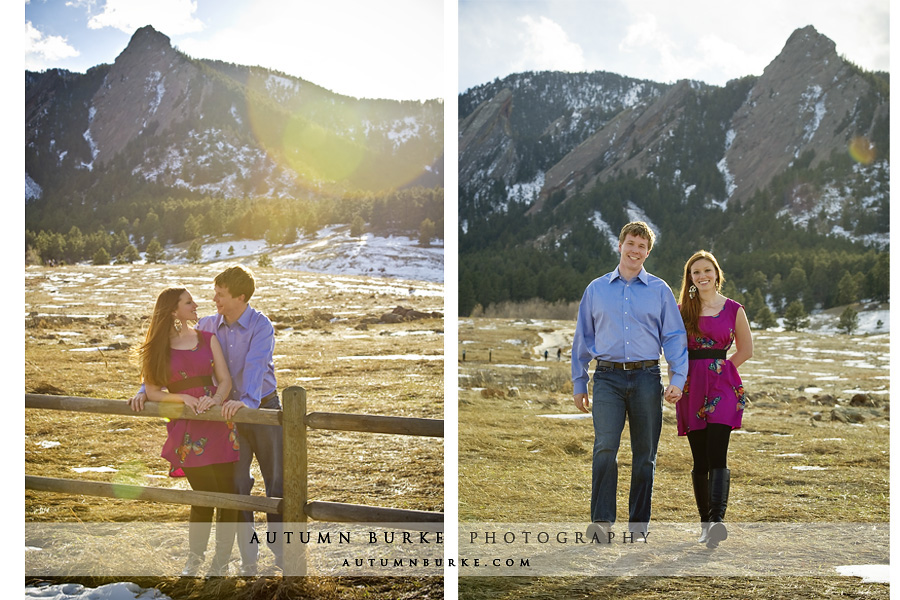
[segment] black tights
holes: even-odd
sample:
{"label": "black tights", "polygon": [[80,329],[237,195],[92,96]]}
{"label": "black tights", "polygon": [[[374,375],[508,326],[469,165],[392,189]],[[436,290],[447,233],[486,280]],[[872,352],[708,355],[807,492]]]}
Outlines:
{"label": "black tights", "polygon": [[[201,467],[187,467],[183,469],[193,490],[237,494],[234,477],[234,462],[212,464]],[[198,506],[192,505],[190,513],[190,522],[213,522],[214,507]],[[237,511],[219,508],[217,521],[227,521],[232,522],[236,521]]]}
{"label": "black tights", "polygon": [[728,425],[718,424],[708,424],[705,429],[690,431],[687,435],[693,458],[693,469],[695,473],[707,472],[711,469],[720,469],[727,468],[727,452],[732,428]]}

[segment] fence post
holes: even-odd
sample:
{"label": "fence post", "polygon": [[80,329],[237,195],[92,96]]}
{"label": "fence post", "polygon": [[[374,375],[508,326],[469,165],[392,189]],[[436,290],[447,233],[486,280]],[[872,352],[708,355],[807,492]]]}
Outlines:
{"label": "fence post", "polygon": [[305,420],[307,399],[305,389],[297,385],[286,388],[283,395],[284,400],[282,425],[283,429],[283,478],[284,488],[283,519],[286,531],[293,531],[290,544],[284,538],[285,576],[305,576],[307,572],[306,544],[300,543],[300,534],[306,532],[306,524],[308,520],[305,509],[308,498],[308,468],[307,435]]}

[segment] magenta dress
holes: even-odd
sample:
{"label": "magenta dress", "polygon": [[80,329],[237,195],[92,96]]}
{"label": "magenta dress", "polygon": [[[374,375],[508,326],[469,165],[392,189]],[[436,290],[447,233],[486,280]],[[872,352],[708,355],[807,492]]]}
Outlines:
{"label": "magenta dress", "polygon": [[[218,463],[234,462],[238,460],[239,446],[234,422],[201,421],[177,419],[167,422],[168,435],[161,456],[171,463],[173,472],[182,467],[200,467]],[[170,379],[167,387],[170,392],[175,391],[197,397],[215,395],[216,387],[213,383],[213,356],[210,344],[212,333],[199,331],[197,346],[190,350],[171,349],[170,366]]]}
{"label": "magenta dress", "polygon": [[[689,371],[682,398],[676,405],[678,435],[685,435],[689,432],[706,428],[708,423],[729,425],[734,429],[740,427],[746,402],[746,397],[741,379],[735,366],[727,359],[695,359],[689,361]],[[741,305],[728,298],[723,308],[717,316],[700,316],[699,328],[704,336],[688,340],[688,350],[709,349],[729,350],[734,341],[736,317]]]}

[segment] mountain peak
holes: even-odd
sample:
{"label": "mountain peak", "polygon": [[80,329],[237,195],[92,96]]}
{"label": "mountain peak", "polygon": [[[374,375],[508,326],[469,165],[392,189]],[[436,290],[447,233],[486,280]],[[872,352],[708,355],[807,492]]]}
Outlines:
{"label": "mountain peak", "polygon": [[779,57],[793,56],[806,56],[817,59],[836,53],[835,44],[831,39],[817,31],[811,24],[805,27],[796,29],[788,39]]}
{"label": "mountain peak", "polygon": [[156,30],[150,25],[146,25],[136,30],[124,52],[131,50],[143,51],[148,49],[152,50],[156,48],[168,49],[171,48],[171,42],[169,37],[162,33]]}

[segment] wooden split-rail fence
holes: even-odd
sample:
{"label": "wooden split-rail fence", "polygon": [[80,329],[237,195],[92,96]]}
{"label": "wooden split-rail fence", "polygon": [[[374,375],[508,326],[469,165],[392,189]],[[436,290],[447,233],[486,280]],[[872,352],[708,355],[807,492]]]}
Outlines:
{"label": "wooden split-rail fence", "polygon": [[[262,409],[237,411],[231,422],[282,426],[283,430],[283,468],[284,498],[277,498],[118,484],[70,479],[53,478],[25,474],[25,488],[37,491],[139,500],[153,502],[193,505],[281,514],[285,523],[304,524],[310,519],[329,522],[390,524],[396,528],[433,531],[443,520],[443,512],[390,508],[334,502],[308,500],[308,463],[307,428],[418,436],[443,437],[443,420],[432,419],[318,412],[307,413],[306,390],[294,385],[283,391],[283,410]],[[194,416],[186,406],[177,403],[147,402],[141,412],[134,412],[126,401],[118,400],[25,393],[25,408],[146,417],[219,421],[226,420],[216,411]],[[298,544],[285,544],[285,558],[292,575],[306,575],[305,546]]]}

